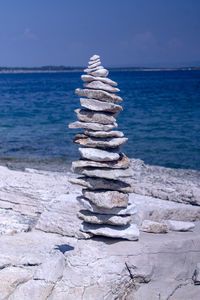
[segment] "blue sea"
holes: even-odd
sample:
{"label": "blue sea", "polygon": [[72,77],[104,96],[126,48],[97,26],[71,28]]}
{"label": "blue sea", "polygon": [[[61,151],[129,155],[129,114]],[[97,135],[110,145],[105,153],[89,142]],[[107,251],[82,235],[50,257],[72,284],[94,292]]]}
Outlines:
{"label": "blue sea", "polygon": [[[149,164],[175,168],[200,169],[200,71],[111,71],[108,77],[118,82],[121,91],[119,95],[123,98],[123,110],[117,118],[119,127],[130,140],[121,148],[129,157],[139,158]],[[77,72],[65,73],[0,74],[0,163],[11,162],[23,162],[28,165],[34,163],[59,164],[69,166],[73,160],[78,159],[78,146],[72,143],[72,139],[79,130],[73,130],[68,128],[69,123],[76,120],[74,109],[80,107],[79,98],[73,91],[78,87],[82,87],[81,73]]]}

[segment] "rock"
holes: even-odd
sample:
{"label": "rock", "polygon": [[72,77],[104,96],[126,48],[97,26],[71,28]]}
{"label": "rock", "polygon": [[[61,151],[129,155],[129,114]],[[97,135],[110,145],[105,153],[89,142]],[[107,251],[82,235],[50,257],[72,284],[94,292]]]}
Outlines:
{"label": "rock", "polygon": [[92,65],[97,62],[100,62],[100,58],[93,60],[89,60],[88,65]]}
{"label": "rock", "polygon": [[121,106],[116,104],[102,101],[99,101],[94,99],[80,98],[80,102],[82,106],[90,110],[95,111],[103,111],[107,112],[118,113],[122,111],[123,110]]}
{"label": "rock", "polygon": [[105,77],[109,74],[108,70],[104,69],[100,69],[100,70],[95,71],[89,74],[93,75],[91,76],[96,76]]}
{"label": "rock", "polygon": [[94,72],[99,70],[104,69],[104,67],[99,65],[100,66],[97,66],[92,68],[88,67],[87,69],[84,69],[84,72],[87,72],[85,73],[90,74]]}
{"label": "rock", "polygon": [[112,116],[114,115],[110,113],[100,112],[94,112],[89,110],[81,109],[76,109],[75,111],[77,115],[77,117],[80,121],[87,122],[97,123],[104,124],[112,124],[116,122],[116,119]]}
{"label": "rock", "polygon": [[90,82],[96,80],[97,80],[110,85],[113,86],[117,86],[118,84],[114,81],[108,78],[102,77],[98,77],[94,76],[96,77],[89,75],[81,75],[81,79],[85,82]]}
{"label": "rock", "polygon": [[123,226],[129,224],[131,220],[131,217],[129,216],[120,216],[100,214],[96,214],[85,210],[81,210],[77,215],[78,217],[86,222],[94,224],[106,224],[110,225]]}
{"label": "rock", "polygon": [[84,190],[83,191],[83,196],[88,199],[94,204],[98,207],[106,208],[125,207],[128,205],[128,194],[117,191],[107,191],[109,190],[101,191],[103,190],[97,191],[91,191],[86,189]]}
{"label": "rock", "polygon": [[198,263],[196,267],[195,271],[192,278],[194,282],[195,285],[200,285],[200,263]]}
{"label": "rock", "polygon": [[30,299],[34,300],[38,300],[38,299],[42,300],[46,300],[51,292],[53,288],[53,284],[51,283],[46,283],[45,281],[37,280],[29,280],[29,281],[23,284],[18,286],[14,292],[9,296],[9,300],[30,300]]}
{"label": "rock", "polygon": [[82,135],[76,135],[74,139],[73,138],[73,142],[82,145],[80,146],[95,148],[102,148],[107,149],[112,148],[116,148],[120,146],[121,146],[127,142],[128,138],[107,138],[106,140],[102,138],[95,138],[89,137]]}
{"label": "rock", "polygon": [[90,64],[89,63],[88,69],[91,69],[96,68],[96,67],[101,65],[100,59],[99,61],[94,61],[94,63]]}
{"label": "rock", "polygon": [[130,163],[128,157],[127,158],[124,154],[120,154],[120,159],[116,161],[106,162],[99,162],[88,160],[81,159],[81,160],[76,161],[72,162],[72,169],[87,167],[91,167],[106,168],[111,168],[115,169],[115,168],[119,169],[123,168],[125,169],[129,167]]}
{"label": "rock", "polygon": [[200,207],[186,204],[169,201],[142,195],[131,193],[129,196],[129,201],[137,206],[138,212],[137,216],[139,217],[136,224],[141,225],[143,221],[146,219],[162,223],[163,220],[172,220],[187,221],[191,221],[200,220]]}
{"label": "rock", "polygon": [[81,178],[70,178],[69,181],[70,182],[73,184],[75,184],[83,186],[88,188],[92,190],[98,190],[103,189],[120,191],[129,193],[133,191],[133,187],[129,184],[120,180],[112,180],[101,178],[83,177],[79,177]]}
{"label": "rock", "polygon": [[108,84],[104,83],[100,81],[95,80],[89,83],[84,84],[84,87],[93,89],[102,90],[113,93],[121,91],[117,88],[113,87]]}
{"label": "rock", "polygon": [[89,200],[85,199],[82,197],[77,197],[77,199],[84,208],[85,209],[90,211],[90,212],[109,215],[133,215],[137,213],[137,210],[134,204],[130,204],[130,202],[125,208],[119,207],[121,208],[114,207],[116,208],[109,209],[98,207],[90,202]]}
{"label": "rock", "polygon": [[176,231],[188,231],[194,229],[195,225],[194,223],[190,222],[178,221],[172,220],[168,220],[166,221],[165,222],[165,223],[167,226],[169,230]]}
{"label": "rock", "polygon": [[46,280],[44,281],[50,283],[54,283],[54,284],[62,277],[65,266],[65,259],[64,255],[58,252],[54,252],[56,253],[50,254],[52,255],[45,260],[37,269],[34,274],[34,280]]}
{"label": "rock", "polygon": [[90,236],[83,236],[79,230],[81,222],[76,216],[79,210],[80,210],[80,206],[76,198],[78,194],[63,194],[54,199],[44,211],[41,215],[36,226],[36,229],[46,232],[56,233],[65,236],[80,238],[87,238]]}
{"label": "rock", "polygon": [[82,128],[85,129],[101,131],[107,131],[112,130],[112,129],[117,127],[117,124],[116,123],[110,124],[105,125],[97,123],[91,123],[76,121],[77,122],[73,122],[69,124],[69,128],[74,129]]}
{"label": "rock", "polygon": [[122,137],[125,135],[122,132],[118,131],[98,131],[84,130],[84,134],[89,136],[102,138],[117,137]]}
{"label": "rock", "polygon": [[100,59],[100,56],[98,55],[94,55],[90,57],[90,61],[94,61]]}
{"label": "rock", "polygon": [[79,168],[75,169],[75,172],[78,174],[85,175],[89,177],[95,177],[99,178],[112,179],[117,180],[115,179],[130,177],[132,174],[132,170],[131,168],[123,169],[117,169],[99,168],[86,167],[84,168]]}
{"label": "rock", "polygon": [[98,225],[90,224],[84,222],[81,226],[81,230],[85,232],[88,232],[94,234],[94,235],[103,236],[114,238],[120,238],[134,241],[139,239],[139,231],[136,225],[133,224],[131,225],[122,226],[118,227],[112,226],[106,225],[108,226],[102,226]]}
{"label": "rock", "polygon": [[91,160],[96,161],[114,161],[119,159],[120,157],[120,155],[118,153],[110,152],[103,150],[91,148],[79,148],[79,152],[80,152],[82,158]]}
{"label": "rock", "polygon": [[168,229],[167,225],[160,223],[149,220],[144,220],[140,229],[141,230],[145,232],[154,233],[167,233],[168,231]]}
{"label": "rock", "polygon": [[133,176],[132,181],[134,185],[134,192],[141,195],[152,196],[152,197],[175,202],[184,203],[190,203],[193,205],[200,205],[200,172],[195,170],[185,170],[168,168],[157,166],[153,166],[144,164],[144,162],[138,159],[131,159],[133,170]]}
{"label": "rock", "polygon": [[122,98],[112,93],[109,93],[105,91],[99,90],[85,89],[81,89],[77,88],[75,91],[77,95],[81,96],[82,97],[86,97],[98,100],[100,100],[113,103],[120,103],[122,102]]}

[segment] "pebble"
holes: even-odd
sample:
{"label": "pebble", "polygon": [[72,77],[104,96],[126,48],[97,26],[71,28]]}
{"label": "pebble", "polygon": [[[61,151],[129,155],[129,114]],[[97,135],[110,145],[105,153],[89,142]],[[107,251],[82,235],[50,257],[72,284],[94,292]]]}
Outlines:
{"label": "pebble", "polygon": [[110,152],[98,149],[90,148],[79,148],[79,152],[80,152],[82,158],[91,160],[96,161],[114,161],[119,159],[120,155],[117,153]]}
{"label": "pebble", "polygon": [[80,102],[82,106],[90,110],[95,111],[103,111],[107,112],[118,113],[122,111],[123,110],[121,106],[113,103],[106,102],[93,99],[81,98],[80,97]]}
{"label": "pebble", "polygon": [[75,90],[76,94],[82,97],[86,97],[95,99],[100,100],[102,100],[108,102],[116,103],[120,103],[122,102],[122,98],[112,93],[109,93],[105,91],[100,90],[84,89],[79,89],[79,88]]}

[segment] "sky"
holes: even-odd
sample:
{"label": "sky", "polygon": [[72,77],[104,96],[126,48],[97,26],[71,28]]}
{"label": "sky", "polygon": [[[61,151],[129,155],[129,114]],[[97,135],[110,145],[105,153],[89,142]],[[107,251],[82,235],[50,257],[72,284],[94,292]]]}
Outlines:
{"label": "sky", "polygon": [[51,65],[80,66],[86,66],[90,56],[98,53],[104,66],[173,66],[200,65],[200,0],[91,0],[0,0],[0,66],[17,67],[24,67]]}

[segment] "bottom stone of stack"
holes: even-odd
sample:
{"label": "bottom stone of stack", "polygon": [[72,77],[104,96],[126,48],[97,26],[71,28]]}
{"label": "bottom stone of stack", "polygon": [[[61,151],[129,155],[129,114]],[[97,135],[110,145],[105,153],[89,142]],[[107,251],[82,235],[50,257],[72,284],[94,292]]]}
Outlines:
{"label": "bottom stone of stack", "polygon": [[81,210],[77,215],[79,218],[88,223],[97,224],[103,224],[119,226],[124,226],[130,223],[131,221],[131,217],[129,216],[120,216],[108,214],[96,214],[86,210]]}
{"label": "bottom stone of stack", "polygon": [[102,225],[91,224],[84,222],[81,225],[81,231],[89,233],[92,233],[93,235],[109,237],[114,238],[120,238],[134,241],[139,239],[139,231],[136,225],[134,224],[122,226]]}

